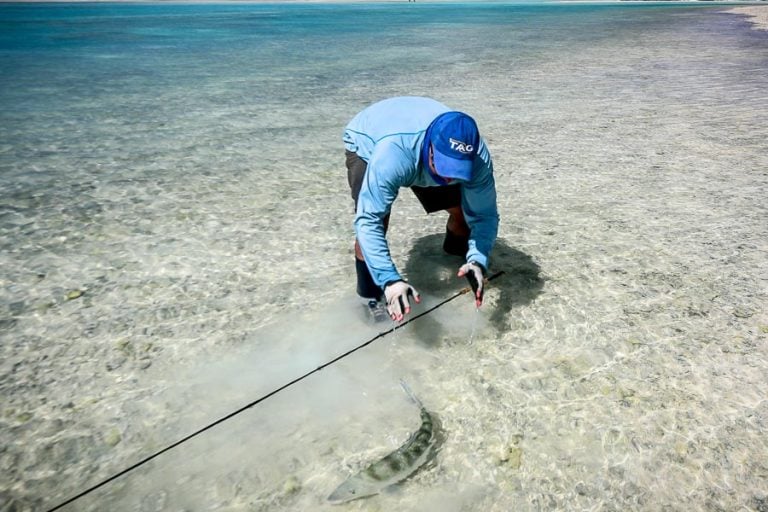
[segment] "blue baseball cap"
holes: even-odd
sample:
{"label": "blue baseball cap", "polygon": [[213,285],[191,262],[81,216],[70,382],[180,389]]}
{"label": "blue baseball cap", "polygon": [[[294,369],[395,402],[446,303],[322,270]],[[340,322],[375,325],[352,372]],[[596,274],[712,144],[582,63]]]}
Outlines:
{"label": "blue baseball cap", "polygon": [[430,129],[430,141],[432,145],[435,170],[440,177],[470,181],[472,177],[473,162],[477,153],[480,140],[479,132],[475,121],[469,116],[463,113],[454,111],[441,114],[434,120]]}

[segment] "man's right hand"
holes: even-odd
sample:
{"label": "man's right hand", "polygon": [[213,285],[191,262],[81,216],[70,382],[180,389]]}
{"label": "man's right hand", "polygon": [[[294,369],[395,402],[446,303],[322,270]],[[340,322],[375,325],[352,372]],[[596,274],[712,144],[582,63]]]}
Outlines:
{"label": "man's right hand", "polygon": [[458,277],[466,276],[469,282],[475,299],[476,307],[478,308],[482,305],[484,290],[484,280],[485,268],[481,265],[473,261],[471,261],[461,266],[460,270],[459,268]]}
{"label": "man's right hand", "polygon": [[399,322],[404,318],[404,315],[410,313],[410,304],[408,298],[410,294],[418,304],[420,301],[420,296],[413,286],[402,280],[387,284],[384,291],[387,303],[387,310],[393,320]]}

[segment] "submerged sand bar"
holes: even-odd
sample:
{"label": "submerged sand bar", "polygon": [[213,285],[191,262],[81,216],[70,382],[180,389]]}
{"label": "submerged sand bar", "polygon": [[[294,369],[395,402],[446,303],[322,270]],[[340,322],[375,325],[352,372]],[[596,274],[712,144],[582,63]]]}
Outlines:
{"label": "submerged sand bar", "polygon": [[727,12],[749,16],[749,20],[754,26],[754,28],[761,30],[768,30],[768,5],[763,6],[742,6],[731,8]]}

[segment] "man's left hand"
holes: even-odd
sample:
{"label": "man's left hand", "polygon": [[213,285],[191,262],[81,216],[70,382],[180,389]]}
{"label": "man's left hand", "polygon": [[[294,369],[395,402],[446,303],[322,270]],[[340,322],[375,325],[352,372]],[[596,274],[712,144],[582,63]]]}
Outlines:
{"label": "man's left hand", "polygon": [[473,261],[471,261],[461,266],[458,272],[458,277],[466,276],[470,284],[475,298],[476,306],[478,308],[482,305],[484,289],[484,277],[485,269],[479,264]]}

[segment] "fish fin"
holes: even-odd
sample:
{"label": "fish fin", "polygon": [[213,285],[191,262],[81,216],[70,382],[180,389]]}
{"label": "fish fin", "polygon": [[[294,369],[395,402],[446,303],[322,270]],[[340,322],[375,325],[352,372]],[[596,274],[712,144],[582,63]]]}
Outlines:
{"label": "fish fin", "polygon": [[423,409],[423,405],[419,399],[415,395],[404,379],[400,379],[401,386],[410,399],[420,408]]}

